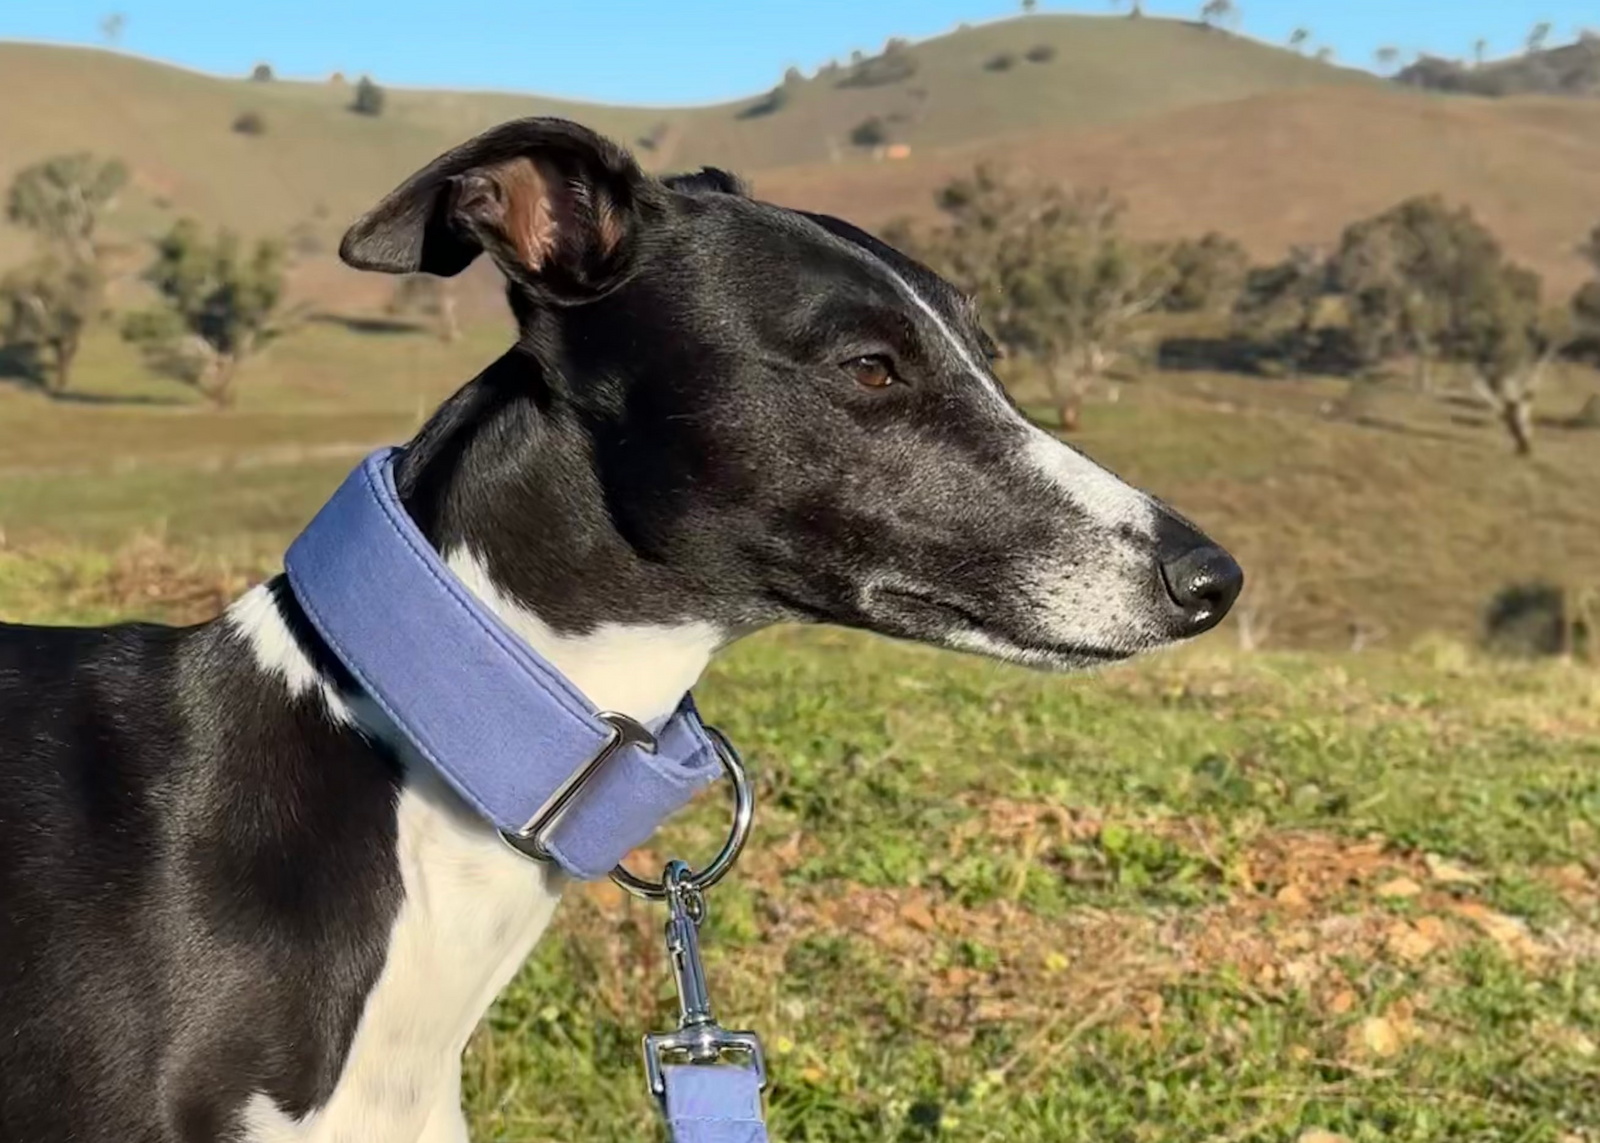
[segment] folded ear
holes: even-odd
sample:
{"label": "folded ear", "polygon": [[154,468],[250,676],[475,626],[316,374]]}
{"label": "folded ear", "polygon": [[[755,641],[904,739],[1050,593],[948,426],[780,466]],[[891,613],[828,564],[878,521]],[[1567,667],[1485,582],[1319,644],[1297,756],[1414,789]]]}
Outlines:
{"label": "folded ear", "polygon": [[348,230],[340,246],[341,259],[355,268],[398,274],[422,272],[440,276],[456,275],[486,250],[508,279],[533,291],[560,300],[580,300],[603,292],[625,274],[643,224],[660,206],[661,188],[645,176],[628,152],[578,124],[554,118],[528,118],[505,123],[440,156],[383,199]]}

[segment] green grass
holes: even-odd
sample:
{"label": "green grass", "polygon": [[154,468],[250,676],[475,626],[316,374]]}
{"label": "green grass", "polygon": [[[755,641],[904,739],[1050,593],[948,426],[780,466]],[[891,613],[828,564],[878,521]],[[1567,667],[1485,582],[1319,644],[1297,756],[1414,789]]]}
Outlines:
{"label": "green grass", "polygon": [[[790,1140],[1282,1140],[1319,1126],[1358,1140],[1583,1140],[1600,1118],[1600,980],[1594,855],[1600,845],[1600,682],[1579,672],[1392,657],[1352,659],[1178,655],[1091,679],[1058,680],[848,635],[809,632],[766,635],[732,652],[701,689],[702,707],[745,747],[761,788],[760,828],[740,876],[715,894],[708,937],[714,986],[728,1020],[763,1028],[773,1049],[775,1137]],[[650,1109],[637,1087],[634,1034],[670,1019],[654,914],[598,894],[579,901],[507,995],[468,1056],[470,1100],[483,1139],[647,1138]],[[1493,940],[1462,917],[1515,907],[1542,886],[1528,947]],[[659,849],[696,853],[715,842],[721,809],[701,806]],[[1386,944],[1395,925],[1438,924],[1441,946],[1410,960]],[[1422,869],[1421,852],[1444,855],[1482,878],[1471,886],[1434,883]],[[1409,870],[1422,892],[1392,908],[1378,887]],[[1364,1020],[1396,1031],[1393,1052],[1364,1047]],[[1305,886],[1309,907],[1283,905],[1284,881]]]}

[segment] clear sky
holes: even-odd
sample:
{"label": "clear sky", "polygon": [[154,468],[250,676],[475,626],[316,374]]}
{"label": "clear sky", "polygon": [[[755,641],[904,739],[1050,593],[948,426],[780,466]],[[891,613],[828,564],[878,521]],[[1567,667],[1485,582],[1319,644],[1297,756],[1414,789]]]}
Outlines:
{"label": "clear sky", "polygon": [[[789,65],[810,69],[858,48],[871,51],[892,35],[922,38],[1019,10],[1011,0],[442,0],[0,0],[0,38],[102,44],[101,20],[117,10],[126,17],[121,48],[209,72],[241,74],[265,60],[281,75],[320,78],[336,70],[398,85],[530,91],[617,104],[685,104],[734,98],[770,88]],[[1379,45],[1465,58],[1481,36],[1494,56],[1518,50],[1533,23],[1549,21],[1554,42],[1570,40],[1581,25],[1600,25],[1600,4],[1592,0],[1235,0],[1243,15],[1242,32],[1278,44],[1302,24],[1346,62],[1366,66]],[[1193,16],[1201,1],[1149,0],[1150,14]],[[1106,13],[1106,5],[1071,7],[1042,0],[1040,10]]]}

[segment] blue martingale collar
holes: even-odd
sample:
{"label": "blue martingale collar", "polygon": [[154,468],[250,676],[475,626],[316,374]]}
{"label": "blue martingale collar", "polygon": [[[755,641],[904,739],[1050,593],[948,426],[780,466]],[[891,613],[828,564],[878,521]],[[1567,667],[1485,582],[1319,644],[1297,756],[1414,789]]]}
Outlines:
{"label": "blue martingale collar", "polygon": [[548,857],[577,879],[600,879],[721,772],[718,755],[688,696],[672,716],[644,729],[630,719],[601,712],[556,669],[510,630],[464,586],[425,539],[400,503],[393,475],[399,449],[384,449],[366,458],[292,544],[284,560],[293,594],[333,653],[418,751],[473,808],[525,852]]}

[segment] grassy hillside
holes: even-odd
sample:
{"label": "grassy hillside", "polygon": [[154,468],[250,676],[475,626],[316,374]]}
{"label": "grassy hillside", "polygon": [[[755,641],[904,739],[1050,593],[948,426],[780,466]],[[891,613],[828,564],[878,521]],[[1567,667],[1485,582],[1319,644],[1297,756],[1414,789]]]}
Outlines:
{"label": "grassy hillside", "polygon": [[[505,119],[528,114],[566,114],[629,143],[656,132],[657,147],[641,154],[652,165],[678,167],[710,162],[749,171],[853,156],[848,133],[874,114],[889,121],[894,135],[921,149],[1039,128],[1102,123],[1255,93],[1316,84],[1363,84],[1371,78],[1231,36],[1175,22],[1050,16],[1008,21],[956,33],[912,47],[918,70],[908,80],[877,87],[839,86],[844,73],[796,83],[784,108],[763,117],[742,116],[761,95],[723,106],[662,110],[580,105],[534,96],[428,91],[391,91],[385,113],[376,120],[349,113],[350,85],[217,79],[102,51],[0,43],[0,179],[43,155],[82,148],[121,156],[135,169],[137,186],[123,225],[140,233],[181,212],[253,232],[280,233],[321,213],[332,230],[421,162],[478,130]],[[1055,48],[1055,59],[995,73],[983,65],[1004,51],[1020,55],[1040,43]],[[268,124],[265,136],[245,137],[229,130],[236,116],[257,110]],[[18,239],[0,227],[0,262],[16,254]]]}
{"label": "grassy hillside", "polygon": [[[1541,402],[1540,452],[1531,463],[1515,460],[1501,431],[1472,401],[1422,398],[1394,385],[1355,422],[1323,415],[1344,391],[1342,382],[1308,380],[1294,383],[1202,374],[1151,374],[1120,386],[1114,404],[1102,392],[1088,408],[1080,443],[1119,472],[1176,504],[1236,552],[1252,576],[1246,604],[1272,633],[1267,645],[1345,647],[1356,625],[1374,642],[1402,646],[1431,631],[1472,639],[1488,596],[1508,582],[1542,578],[1594,586],[1600,562],[1600,454],[1593,435],[1557,426],[1600,387],[1595,373],[1577,370],[1558,378]],[[421,333],[355,333],[336,323],[315,322],[245,365],[238,409],[220,413],[200,407],[178,386],[146,376],[125,346],[101,332],[85,352],[74,401],[54,402],[0,384],[0,535],[33,551],[64,547],[113,552],[139,536],[156,534],[181,551],[216,553],[244,566],[271,567],[287,541],[365,449],[409,435],[438,400],[508,344],[506,331],[483,326],[452,347]],[[1024,403],[1043,396],[1023,378],[1013,386]]]}
{"label": "grassy hillside", "polygon": [[907,162],[813,167],[765,173],[756,180],[758,193],[778,201],[850,215],[870,224],[901,214],[932,211],[931,190],[978,161],[994,161],[1090,186],[1108,185],[1131,200],[1130,226],[1151,237],[1177,237],[1210,227],[1239,238],[1261,257],[1277,257],[1290,243],[1331,243],[1347,222],[1386,208],[1409,195],[1436,192],[1473,207],[1515,257],[1541,272],[1555,289],[1569,293],[1588,272],[1574,248],[1600,219],[1600,103],[1531,98],[1492,101],[1420,95],[1397,89],[1310,89],[1205,105],[1100,128],[1043,132],[1022,139],[981,142]]}

